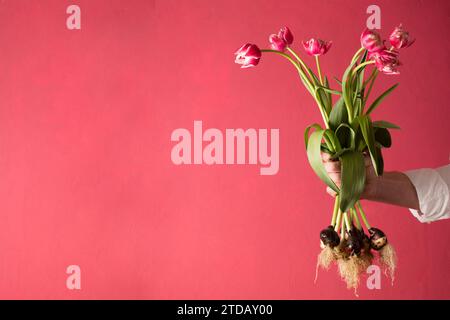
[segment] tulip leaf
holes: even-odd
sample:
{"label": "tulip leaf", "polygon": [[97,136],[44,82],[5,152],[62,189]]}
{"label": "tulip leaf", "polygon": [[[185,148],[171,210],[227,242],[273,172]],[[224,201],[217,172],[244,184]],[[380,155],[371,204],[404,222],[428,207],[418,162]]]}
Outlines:
{"label": "tulip leaf", "polygon": [[322,130],[322,128],[319,124],[315,123],[306,128],[304,134],[305,148],[307,148],[308,144],[309,137],[309,133],[312,128],[315,128],[317,130]]}
{"label": "tulip leaf", "polygon": [[371,104],[366,113],[368,115],[375,110],[382,101],[398,86],[398,83],[388,89],[384,92]]}
{"label": "tulip leaf", "polygon": [[340,156],[341,168],[341,189],[339,194],[340,196],[340,208],[342,212],[345,212],[354,206],[359,199],[364,189],[365,183],[365,167],[363,153],[356,151],[349,151],[344,153]]}
{"label": "tulip leaf", "polygon": [[325,169],[322,158],[321,153],[321,142],[324,136],[326,130],[315,130],[309,138],[307,146],[307,156],[310,164],[316,175],[332,189],[336,192],[339,192],[339,189],[333,181],[328,175]]}
{"label": "tulip leaf", "polygon": [[390,148],[392,144],[392,141],[390,133],[388,129],[384,128],[379,128],[375,127],[374,129],[375,141],[383,147],[386,148]]}
{"label": "tulip leaf", "polygon": [[336,130],[339,125],[343,123],[347,123],[348,119],[347,109],[345,108],[344,101],[342,97],[340,97],[335,104],[331,111],[329,118],[329,123],[330,127],[332,130]]}
{"label": "tulip leaf", "polygon": [[329,89],[328,87],[322,86],[318,86],[317,85],[316,90],[321,89],[326,92],[331,94],[338,95],[342,95],[342,92],[341,91]]}
{"label": "tulip leaf", "polygon": [[[328,115],[331,111],[332,103],[332,92],[328,91],[327,93],[328,103],[330,109],[328,111]],[[327,90],[329,90],[333,91],[335,90],[331,90],[327,76],[325,76],[324,79],[324,85]]]}
{"label": "tulip leaf", "polygon": [[345,123],[343,123],[336,129],[335,134],[341,145],[342,146],[349,149],[354,150],[355,148],[355,132],[351,126]]}
{"label": "tulip leaf", "polygon": [[372,124],[374,128],[378,128],[395,129],[399,129],[401,128],[397,125],[389,122],[387,121],[381,120],[379,121],[373,121]]}
{"label": "tulip leaf", "polygon": [[[352,98],[351,93],[352,79],[352,75],[353,67],[356,62],[356,60],[349,65],[344,73],[342,80],[342,95],[348,112],[351,113],[353,109]],[[349,114],[350,117],[353,114]]]}
{"label": "tulip leaf", "polygon": [[333,77],[336,82],[340,85],[342,85],[342,81],[336,77]]}
{"label": "tulip leaf", "polygon": [[374,130],[373,129],[369,115],[362,115],[358,117],[360,130],[369,151],[374,168],[377,175],[381,175],[383,171],[380,167],[380,159],[378,159],[378,154],[376,150]]}

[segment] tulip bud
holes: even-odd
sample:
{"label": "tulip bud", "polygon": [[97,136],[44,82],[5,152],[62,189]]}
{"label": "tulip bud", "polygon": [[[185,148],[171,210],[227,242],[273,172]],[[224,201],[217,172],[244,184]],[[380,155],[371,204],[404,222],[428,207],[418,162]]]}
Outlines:
{"label": "tulip bud", "polygon": [[311,38],[309,41],[304,41],[303,44],[305,51],[310,55],[315,56],[319,56],[327,53],[330,48],[332,44],[332,41],[324,41],[320,39]]}
{"label": "tulip bud", "polygon": [[243,68],[247,68],[256,66],[259,62],[262,54],[261,51],[256,45],[247,43],[235,52],[236,57],[235,59],[235,63],[240,64],[242,69]]}
{"label": "tulip bud", "polygon": [[406,48],[412,45],[415,41],[415,39],[410,39],[409,34],[408,32],[404,30],[401,24],[399,26],[394,29],[389,38],[389,40],[392,46],[397,49]]}
{"label": "tulip bud", "polygon": [[294,38],[290,30],[286,27],[282,27],[279,32],[278,35],[278,37],[284,41],[287,45],[291,45],[293,42]]}
{"label": "tulip bud", "polygon": [[287,45],[287,43],[281,38],[277,35],[273,34],[269,36],[269,41],[273,50],[282,51],[282,52],[286,49]]}
{"label": "tulip bud", "polygon": [[384,49],[385,47],[383,41],[382,41],[380,36],[376,31],[366,28],[361,35],[361,43],[362,47],[363,47],[370,52],[378,52]]}

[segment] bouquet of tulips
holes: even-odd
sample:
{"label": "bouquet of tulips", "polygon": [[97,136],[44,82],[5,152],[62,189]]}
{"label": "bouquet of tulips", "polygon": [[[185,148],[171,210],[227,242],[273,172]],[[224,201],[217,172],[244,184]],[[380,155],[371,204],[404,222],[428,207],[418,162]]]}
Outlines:
{"label": "bouquet of tulips", "polygon": [[[269,36],[270,48],[262,50],[254,44],[245,44],[235,54],[235,62],[243,68],[254,67],[259,63],[263,53],[274,53],[288,60],[295,68],[304,86],[316,102],[324,124],[315,123],[307,127],[304,134],[308,160],[315,173],[330,188],[336,192],[335,201],[330,225],[320,232],[320,237],[322,250],[318,256],[317,269],[321,267],[328,269],[333,261],[337,264],[340,275],[346,282],[348,288],[358,288],[360,275],[373,263],[375,257],[373,251],[377,252],[380,263],[393,279],[396,265],[396,254],[386,236],[380,229],[371,227],[359,200],[364,189],[366,169],[365,158],[369,158],[376,175],[383,175],[383,164],[382,149],[391,147],[390,129],[399,129],[396,125],[386,121],[372,121],[371,116],[384,99],[396,88],[398,84],[389,88],[369,103],[369,97],[378,74],[394,75],[399,73],[399,50],[408,47],[414,42],[400,24],[389,37],[389,49],[376,31],[367,29],[361,34],[361,48],[356,51],[344,73],[341,80],[336,79],[338,89],[332,89],[328,78],[322,74],[319,58],[330,50],[332,42],[313,38],[302,43],[307,54],[315,58],[316,72],[306,64],[304,60],[292,47],[294,38],[288,27],[283,27],[278,33]],[[324,154],[333,161],[339,161],[341,168],[341,182],[339,186],[327,175],[322,158]]]}

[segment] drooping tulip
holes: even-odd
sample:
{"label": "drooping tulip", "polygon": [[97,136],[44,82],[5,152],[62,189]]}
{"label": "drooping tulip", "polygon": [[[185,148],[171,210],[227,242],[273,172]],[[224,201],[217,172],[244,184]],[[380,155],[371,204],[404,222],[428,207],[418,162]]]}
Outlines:
{"label": "drooping tulip", "polygon": [[330,48],[332,44],[332,41],[324,41],[320,39],[312,38],[310,40],[306,41],[303,42],[303,45],[306,52],[310,55],[314,56],[318,56],[326,54]]}
{"label": "drooping tulip", "polygon": [[382,51],[369,54],[369,58],[373,58],[375,62],[377,69],[385,74],[390,75],[394,75],[399,74],[398,68],[401,64],[399,60],[399,56],[397,51],[384,49]]}
{"label": "drooping tulip", "polygon": [[287,45],[291,45],[292,44],[294,39],[293,35],[289,29],[288,27],[282,27],[279,32],[278,35],[278,37],[284,41]]}
{"label": "drooping tulip", "polygon": [[269,36],[269,40],[271,48],[271,49],[279,51],[285,51],[287,44],[284,40],[277,35],[275,34],[273,34]]}
{"label": "drooping tulip", "polygon": [[384,42],[382,41],[380,36],[376,31],[366,28],[362,33],[360,38],[362,47],[363,47],[370,52],[378,52],[384,49],[385,49]]}
{"label": "drooping tulip", "polygon": [[260,49],[256,45],[248,43],[247,43],[235,52],[236,57],[235,59],[235,63],[240,64],[242,69],[243,68],[247,68],[256,66],[259,62],[262,54]]}
{"label": "drooping tulip", "polygon": [[283,53],[287,47],[293,43],[293,36],[290,30],[286,27],[282,27],[279,31],[278,34],[273,34],[269,36],[269,41],[273,50],[282,51]]}
{"label": "drooping tulip", "polygon": [[412,45],[415,41],[415,39],[411,39],[408,32],[404,30],[402,25],[400,24],[399,26],[394,29],[389,38],[389,40],[392,46],[397,49],[406,48]]}

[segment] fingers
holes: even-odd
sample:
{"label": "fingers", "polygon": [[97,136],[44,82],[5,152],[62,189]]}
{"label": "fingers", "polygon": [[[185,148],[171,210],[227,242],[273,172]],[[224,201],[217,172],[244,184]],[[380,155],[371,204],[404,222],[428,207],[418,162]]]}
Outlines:
{"label": "fingers", "polygon": [[341,173],[339,172],[328,172],[328,175],[333,182],[340,188],[341,184]]}
{"label": "fingers", "polygon": [[328,162],[324,162],[324,166],[325,170],[329,173],[336,172],[340,172],[341,170],[341,166],[340,161],[326,161]]}
{"label": "fingers", "polygon": [[322,159],[324,162],[331,161],[331,155],[325,152],[321,152],[321,155]]}

